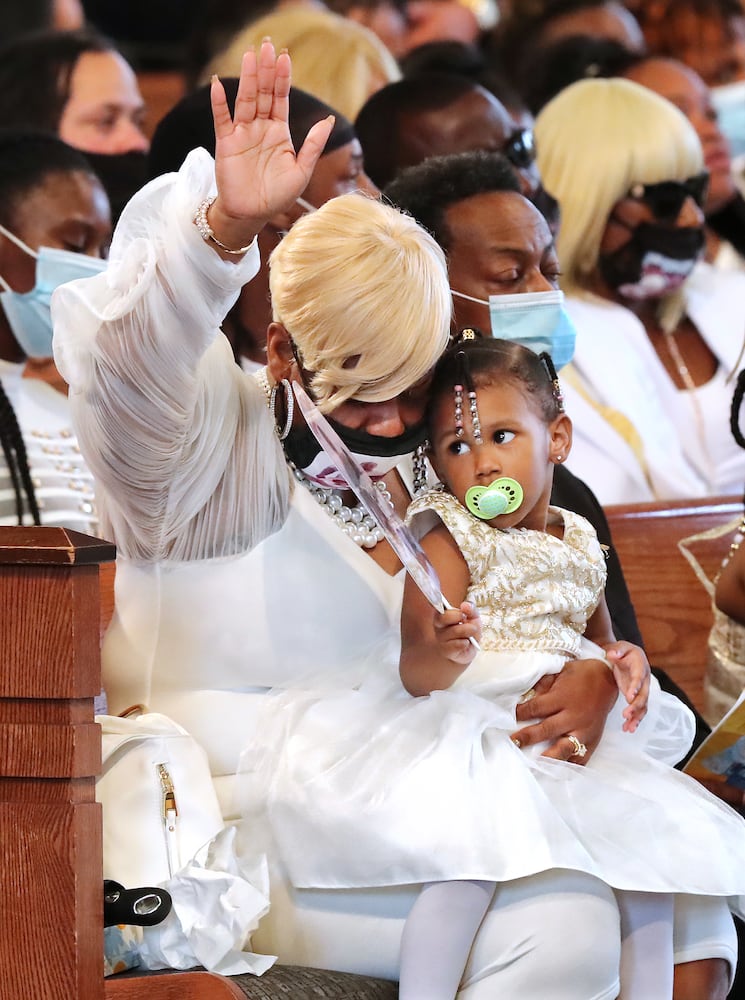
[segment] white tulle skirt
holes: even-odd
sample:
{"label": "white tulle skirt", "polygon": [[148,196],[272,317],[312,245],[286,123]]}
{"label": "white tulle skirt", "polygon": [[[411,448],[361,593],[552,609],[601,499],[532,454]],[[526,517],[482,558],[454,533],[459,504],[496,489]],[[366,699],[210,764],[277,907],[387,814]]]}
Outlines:
{"label": "white tulle skirt", "polygon": [[[404,692],[393,669],[378,664],[353,691],[322,684],[275,695],[244,757],[244,767],[270,787],[267,809],[276,844],[291,881],[301,888],[344,888],[398,885],[452,879],[479,879],[502,882],[557,868],[587,872],[617,889],[745,897],[745,823],[735,812],[670,765],[685,756],[692,734],[691,713],[654,683],[649,713],[635,735],[622,732],[621,699],[610,715],[600,745],[585,767],[540,756],[542,747],[520,750],[509,738],[518,727],[514,709],[520,697],[544,674],[558,672],[564,659],[550,655],[481,652],[455,686],[417,699]],[[742,913],[741,900],[732,897],[730,907]]]}

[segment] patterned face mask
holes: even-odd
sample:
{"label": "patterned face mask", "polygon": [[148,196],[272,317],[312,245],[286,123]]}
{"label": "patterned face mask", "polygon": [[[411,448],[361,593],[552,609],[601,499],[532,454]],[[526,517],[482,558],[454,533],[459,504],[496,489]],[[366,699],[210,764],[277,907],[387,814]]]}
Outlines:
{"label": "patterned face mask", "polygon": [[[395,437],[382,437],[351,429],[327,417],[328,421],[357,461],[373,480],[381,478],[398,465],[404,457],[413,453],[426,437],[426,429],[423,422]],[[304,424],[302,427],[292,428],[283,443],[287,456],[306,478],[325,488],[343,489],[348,485],[343,476],[318,442],[310,429]]]}
{"label": "patterned face mask", "polygon": [[598,259],[598,266],[603,279],[622,296],[636,301],[661,298],[679,288],[690,274],[703,252],[705,239],[702,227],[685,227],[673,228],[655,223],[644,222],[635,227],[628,242],[617,250],[607,254],[601,254]]}

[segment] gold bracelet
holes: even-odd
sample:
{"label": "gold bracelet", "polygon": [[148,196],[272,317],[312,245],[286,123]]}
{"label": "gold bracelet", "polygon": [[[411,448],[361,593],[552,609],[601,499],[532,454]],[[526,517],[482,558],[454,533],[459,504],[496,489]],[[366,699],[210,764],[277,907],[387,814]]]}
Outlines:
{"label": "gold bracelet", "polygon": [[199,232],[205,242],[211,241],[222,250],[227,253],[233,255],[243,255],[249,250],[253,243],[253,240],[246,246],[236,249],[230,248],[217,239],[207,219],[207,212],[216,199],[216,195],[205,199],[201,202],[194,217],[193,221]]}

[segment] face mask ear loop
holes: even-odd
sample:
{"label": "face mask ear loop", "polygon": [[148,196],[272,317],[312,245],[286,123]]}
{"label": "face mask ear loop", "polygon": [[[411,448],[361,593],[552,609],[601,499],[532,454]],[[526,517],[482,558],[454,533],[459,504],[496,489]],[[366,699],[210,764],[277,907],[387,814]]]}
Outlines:
{"label": "face mask ear loop", "polygon": [[8,239],[24,252],[31,256],[36,260],[39,258],[39,253],[31,248],[19,238],[0,224],[0,233]]}
{"label": "face mask ear loop", "polygon": [[[39,256],[38,252],[34,251],[15,235],[0,224],[0,233],[13,243],[20,249],[38,261]],[[0,287],[6,292],[12,292],[13,290],[9,284],[0,275]]]}
{"label": "face mask ear loop", "polygon": [[308,213],[314,213],[318,209],[309,202],[300,196],[296,197],[296,203]]}
{"label": "face mask ear loop", "polygon": [[479,304],[489,306],[489,301],[484,299],[478,298],[456,291],[451,288],[450,291],[453,296],[469,301]]}

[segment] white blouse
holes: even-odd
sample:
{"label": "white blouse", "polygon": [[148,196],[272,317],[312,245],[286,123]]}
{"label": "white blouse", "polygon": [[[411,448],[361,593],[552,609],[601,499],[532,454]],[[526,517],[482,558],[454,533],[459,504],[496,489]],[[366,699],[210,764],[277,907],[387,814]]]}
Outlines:
{"label": "white blouse", "polygon": [[[741,494],[745,483],[745,452],[736,445],[729,430],[729,411],[734,383],[725,381],[736,364],[745,335],[745,273],[719,271],[706,264],[698,264],[685,287],[687,313],[720,364],[713,380],[691,392],[676,388],[650,342],[643,325],[631,311],[614,303],[597,300],[567,299],[567,308],[577,327],[577,342],[572,368],[587,393],[594,401],[624,413],[642,439],[643,461],[620,449],[607,457],[630,466],[633,461],[648,484],[635,495],[612,495],[603,476],[578,460],[583,452],[570,453],[568,467],[585,479],[604,504],[649,499],[649,489],[657,500],[724,494]],[[582,435],[593,440],[592,423],[601,429],[605,421],[598,411],[580,423]]]}
{"label": "white blouse", "polygon": [[342,671],[365,659],[384,637],[397,638],[402,586],[347,537],[302,486],[291,491],[288,469],[267,409],[265,396],[254,378],[241,371],[217,325],[259,265],[255,244],[242,263],[225,262],[203,241],[191,221],[200,201],[215,189],[212,159],[201,149],[190,156],[180,173],[153,181],[128,204],[117,229],[107,272],[60,288],[53,298],[56,362],[71,386],[70,399],[82,449],[97,479],[102,525],[117,544],[116,612],[103,649],[104,683],[112,713],[139,702],[176,720],[195,736],[207,751],[226,814],[234,811],[230,791],[253,715],[266,690],[323,670]]}
{"label": "white blouse", "polygon": [[259,252],[256,243],[239,263],[225,262],[203,241],[192,221],[200,201],[215,192],[213,162],[204,150],[195,151],[179,174],[160,177],[132,198],[117,227],[106,272],[62,286],[53,295],[52,310],[55,327],[55,362],[70,387],[70,402],[81,448],[100,487],[99,510],[103,532],[116,542],[120,555],[138,562],[179,562],[231,555],[248,550],[279,527],[288,513],[289,481],[282,453],[272,429],[263,394],[235,363],[228,342],[219,332],[219,324],[236,299],[240,289],[259,269]]}
{"label": "white blouse", "polygon": [[[0,380],[14,411],[25,446],[29,468],[42,524],[48,526],[59,526],[93,535],[100,533],[95,510],[93,478],[83,459],[73,430],[68,398],[38,378],[23,378],[24,365],[0,360]],[[14,525],[18,523],[15,492],[4,456],[0,453],[0,525]],[[24,517],[24,524],[32,523],[28,512]]]}

